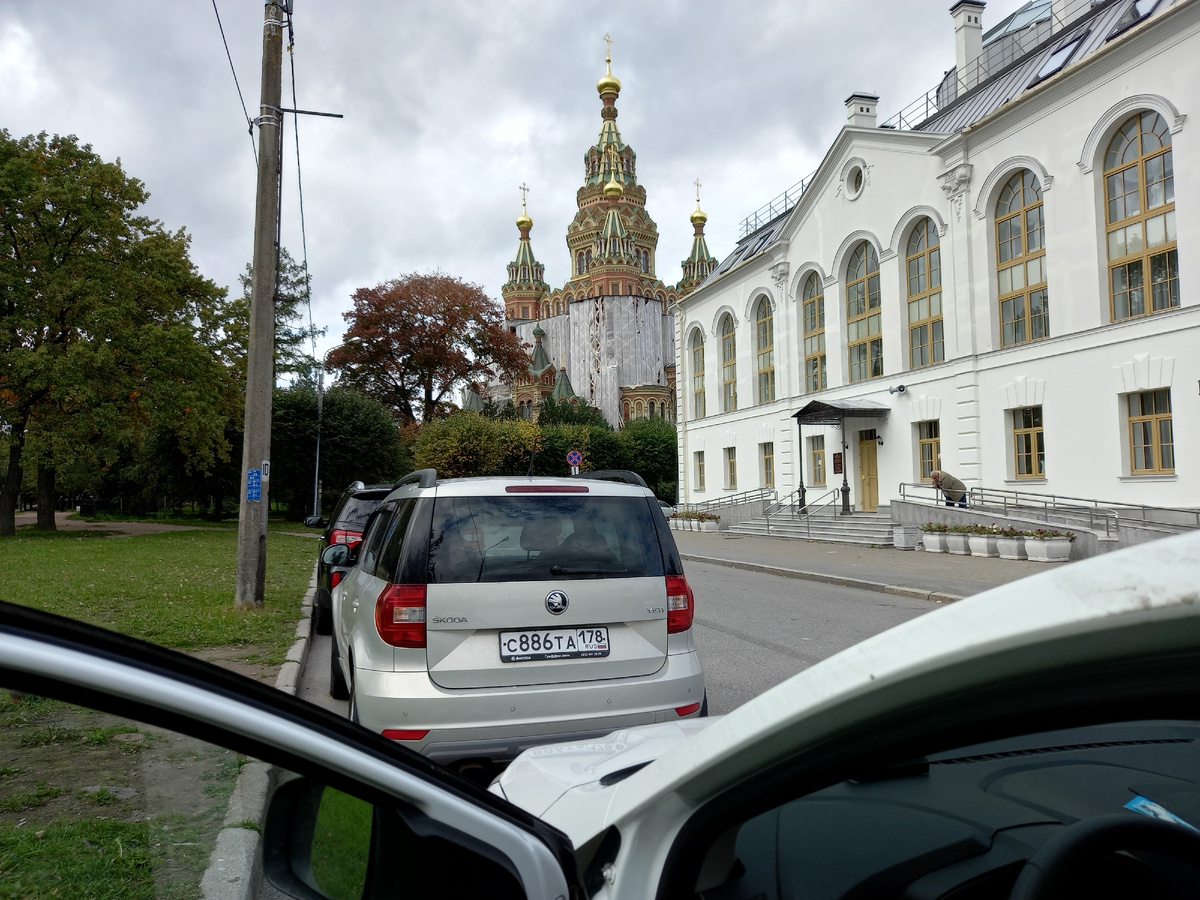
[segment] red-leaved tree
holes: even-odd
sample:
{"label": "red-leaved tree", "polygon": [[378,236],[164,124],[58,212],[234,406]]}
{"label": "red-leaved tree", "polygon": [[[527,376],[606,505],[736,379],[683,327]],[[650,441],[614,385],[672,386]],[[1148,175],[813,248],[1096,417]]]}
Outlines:
{"label": "red-leaved tree", "polygon": [[353,295],[353,309],[343,315],[349,325],[341,345],[328,355],[329,368],[337,372],[341,383],[355,387],[393,409],[402,424],[427,421],[449,411],[454,390],[467,382],[482,379],[490,369],[509,376],[528,364],[529,358],[520,340],[504,327],[502,308],[485,294],[482,288],[437,271],[430,274],[408,274],[370,288],[359,288]]}

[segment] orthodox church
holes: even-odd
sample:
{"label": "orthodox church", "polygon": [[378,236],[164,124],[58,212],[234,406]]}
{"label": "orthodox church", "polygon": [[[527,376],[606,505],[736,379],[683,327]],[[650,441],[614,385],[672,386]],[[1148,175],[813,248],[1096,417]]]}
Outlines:
{"label": "orthodox church", "polygon": [[656,416],[675,419],[675,343],[674,306],[716,268],[719,261],[709,253],[704,236],[705,215],[700,209],[697,183],[697,207],[690,217],[695,234],[680,282],[670,286],[655,275],[658,228],[646,209],[646,189],[636,181],[636,153],[622,138],[616,124],[620,82],[612,73],[608,54],[605,75],[597,82],[602,122],[598,139],[584,154],[584,183],[577,191],[578,210],[567,229],[566,242],[571,261],[571,278],[560,288],[551,288],[544,280],[544,266],[536,259],[529,236],[533,223],[522,200],[522,213],[515,221],[520,236],[516,256],[508,267],[508,279],[501,289],[508,327],[532,347],[530,367],[509,383],[497,380],[486,386],[491,401],[501,404],[511,400],[526,418],[535,418],[543,398],[575,399],[599,410],[614,427],[632,418]]}

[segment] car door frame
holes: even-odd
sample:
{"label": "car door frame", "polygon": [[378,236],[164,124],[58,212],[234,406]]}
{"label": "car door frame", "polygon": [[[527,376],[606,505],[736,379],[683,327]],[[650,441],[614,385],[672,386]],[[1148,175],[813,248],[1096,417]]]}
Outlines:
{"label": "car door frame", "polygon": [[529,898],[560,900],[581,896],[573,850],[565,834],[434,762],[323,709],[261,683],[167,649],[55,615],[0,601],[0,686],[82,705],[211,741],[367,799],[385,797],[420,812],[446,830],[489,848],[517,877]]}

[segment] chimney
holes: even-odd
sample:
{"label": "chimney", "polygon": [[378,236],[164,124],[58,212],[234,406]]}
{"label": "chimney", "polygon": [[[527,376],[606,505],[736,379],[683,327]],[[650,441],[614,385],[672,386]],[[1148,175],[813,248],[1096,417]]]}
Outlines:
{"label": "chimney", "polygon": [[982,14],[985,4],[979,0],[959,0],[950,10],[954,22],[956,55],[956,72],[960,92],[968,91],[980,82],[983,74],[979,64],[982,53]]}
{"label": "chimney", "polygon": [[878,96],[865,93],[853,93],[845,102],[847,110],[847,125],[853,127],[876,128],[876,115]]}

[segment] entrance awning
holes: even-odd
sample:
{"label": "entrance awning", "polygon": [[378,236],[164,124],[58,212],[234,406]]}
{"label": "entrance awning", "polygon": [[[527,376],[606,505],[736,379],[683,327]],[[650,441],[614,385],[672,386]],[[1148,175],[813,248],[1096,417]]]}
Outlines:
{"label": "entrance awning", "polygon": [[814,400],[792,415],[802,425],[838,425],[845,419],[858,418],[887,419],[890,411],[888,407],[875,401],[859,400],[832,403]]}

